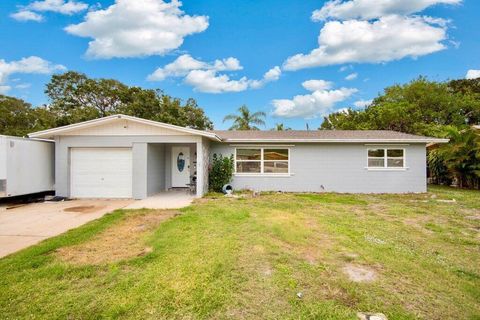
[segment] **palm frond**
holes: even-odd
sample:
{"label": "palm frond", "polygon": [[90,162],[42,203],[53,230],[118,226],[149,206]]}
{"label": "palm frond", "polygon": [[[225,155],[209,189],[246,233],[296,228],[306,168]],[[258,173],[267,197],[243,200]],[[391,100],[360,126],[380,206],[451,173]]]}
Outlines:
{"label": "palm frond", "polygon": [[228,114],[230,115],[226,115],[223,119],[223,123],[224,122],[231,120],[235,120],[239,117],[237,115],[233,114]]}

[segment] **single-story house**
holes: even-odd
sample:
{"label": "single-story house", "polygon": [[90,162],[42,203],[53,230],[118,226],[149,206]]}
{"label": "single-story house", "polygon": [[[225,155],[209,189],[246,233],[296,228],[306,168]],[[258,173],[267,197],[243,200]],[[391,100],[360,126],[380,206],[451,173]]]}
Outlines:
{"label": "single-story house", "polygon": [[213,154],[233,155],[235,160],[235,171],[232,184],[235,189],[250,189],[262,191],[367,193],[401,193],[426,191],[426,144],[444,143],[448,140],[414,135],[390,131],[341,131],[333,130],[295,131],[203,131],[122,115],[113,115],[107,117],[33,133],[28,136],[34,138],[51,139],[55,141],[55,189],[57,195],[74,198],[129,198],[142,199],[160,192],[177,188],[196,186],[196,195],[200,197],[208,191],[208,172],[209,162]]}

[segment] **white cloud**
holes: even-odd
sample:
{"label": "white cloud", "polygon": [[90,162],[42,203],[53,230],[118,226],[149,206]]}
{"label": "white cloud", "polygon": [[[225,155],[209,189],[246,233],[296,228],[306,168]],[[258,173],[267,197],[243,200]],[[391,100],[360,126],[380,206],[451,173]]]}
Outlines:
{"label": "white cloud", "polygon": [[[358,91],[356,88],[343,88],[331,90],[331,83],[321,80],[310,80],[303,83],[303,87],[313,92],[311,94],[303,95],[298,95],[291,99],[277,99],[272,101],[274,108],[273,115],[280,117],[291,118],[296,117],[311,118],[320,115],[326,114],[332,110],[333,106],[337,103],[345,100]],[[329,83],[329,85],[325,85],[325,83]]]}
{"label": "white cloud", "polygon": [[239,60],[233,57],[228,57],[230,58],[220,60],[216,59],[213,65],[213,69],[217,71],[231,71],[242,70],[243,68],[241,65]]}
{"label": "white cloud", "polygon": [[238,92],[247,90],[249,86],[249,81],[245,76],[239,80],[231,80],[228,75],[218,75],[215,70],[192,70],[185,78],[185,83],[186,83],[192,86],[197,90],[202,92],[211,93]]}
{"label": "white cloud", "polygon": [[276,81],[280,78],[281,74],[281,70],[279,66],[275,66],[264,74],[264,80],[267,81]]}
{"label": "white cloud", "polygon": [[31,87],[31,84],[29,83],[23,83],[16,85],[15,88],[18,89],[27,89]]}
{"label": "white cloud", "polygon": [[[451,23],[451,20],[447,19],[425,16],[425,15],[421,17],[428,23],[433,25],[437,25],[443,27],[447,27],[448,24]],[[455,44],[455,41],[451,41],[454,42]]]}
{"label": "white cloud", "polygon": [[339,72],[344,72],[350,69],[353,69],[353,66],[351,65],[347,65],[340,67]]}
{"label": "white cloud", "polygon": [[470,70],[468,70],[466,75],[465,78],[468,79],[473,79],[480,78],[480,70],[476,70],[472,69]]}
{"label": "white cloud", "polygon": [[82,2],[59,0],[44,0],[42,1],[36,1],[28,5],[27,8],[34,11],[44,12],[49,11],[63,14],[67,15],[71,15],[85,10],[89,7],[88,4]]}
{"label": "white cloud", "polygon": [[59,0],[44,0],[42,1],[35,1],[26,6],[19,6],[19,11],[10,15],[14,19],[18,21],[33,21],[40,22],[44,20],[44,17],[37,12],[45,12],[49,11],[67,15],[71,15],[85,10],[89,7],[88,4],[82,2]]}
{"label": "white cloud", "polygon": [[311,91],[322,91],[331,89],[333,85],[333,82],[322,80],[308,80],[304,82],[303,81],[302,85],[306,90]]}
{"label": "white cloud", "polygon": [[1,91],[5,92],[11,89],[11,87],[4,84],[8,81],[8,77],[13,74],[23,73],[24,74],[50,74],[56,71],[65,70],[65,67],[61,65],[55,65],[41,58],[35,56],[31,56],[27,58],[22,58],[21,60],[8,62],[0,58],[0,83]]}
{"label": "white cloud", "polygon": [[447,47],[441,42],[446,39],[446,28],[441,26],[429,24],[423,17],[405,17],[394,15],[389,15],[372,22],[366,21],[351,20],[342,22],[338,21],[328,21],[322,28],[318,39],[319,47],[308,54],[298,54],[288,58],[284,65],[284,70],[296,70],[306,68],[347,63],[380,63],[410,57],[414,58],[442,50]]}
{"label": "white cloud", "polygon": [[156,69],[147,79],[150,81],[161,81],[168,77],[179,77],[186,76],[191,70],[204,70],[227,71],[234,71],[243,69],[238,59],[231,57],[221,60],[216,60],[212,63],[207,63],[196,59],[187,54],[185,54],[180,56],[173,62],[161,68]]}
{"label": "white cloud", "polygon": [[11,90],[11,86],[4,85],[0,85],[0,94],[5,94],[9,91]]}
{"label": "white cloud", "polygon": [[184,77],[184,82],[189,85],[193,86],[195,90],[202,92],[211,93],[238,92],[250,89],[257,89],[265,85],[266,83],[278,80],[281,74],[281,68],[276,66],[266,72],[261,80],[250,80],[245,77],[235,81],[225,74],[219,74],[220,72],[237,71],[243,69],[238,59],[231,57],[220,60],[218,59],[210,63],[199,60],[192,57],[188,54],[180,55],[174,62],[157,69],[146,78],[150,81],[161,81],[169,77]]}
{"label": "white cloud", "polygon": [[181,56],[180,56],[173,62],[167,65],[162,68],[157,68],[153,73],[149,75],[147,79],[150,81],[161,81],[171,76],[175,77],[184,76],[188,74],[191,70],[200,69],[205,69],[208,65],[204,62],[200,61],[193,58],[190,55],[186,54]]}
{"label": "white cloud", "polygon": [[66,27],[67,32],[76,36],[92,38],[86,53],[88,57],[95,58],[134,57],[156,55],[164,55],[180,47],[186,36],[205,31],[208,27],[208,16],[189,16],[180,10],[182,3],[177,0],[173,0],[167,3],[162,0],[116,0],[114,4],[103,10],[90,11],[86,16],[84,22]]}
{"label": "white cloud", "polygon": [[257,89],[263,87],[266,83],[277,81],[280,77],[282,72],[279,66],[276,66],[266,72],[261,80],[251,80],[250,83],[250,87],[254,89]]}
{"label": "white cloud", "polygon": [[335,0],[327,2],[321,9],[313,11],[312,18],[313,21],[322,21],[330,18],[342,20],[358,19],[367,20],[379,18],[388,15],[396,14],[401,15],[407,15],[422,11],[428,7],[438,4],[457,4],[461,3],[461,0],[381,0],[352,0],[350,1]]}
{"label": "white cloud", "polygon": [[345,80],[350,81],[356,79],[358,77],[358,73],[352,73],[348,75],[345,78]]}
{"label": "white cloud", "polygon": [[373,99],[369,99],[371,100],[359,100],[355,102],[354,101],[354,106],[358,108],[363,108],[369,106],[373,101]]}
{"label": "white cloud", "polygon": [[23,10],[23,9],[19,11],[10,15],[10,17],[18,21],[22,21],[23,22],[28,21],[32,21],[39,22],[43,21],[43,16],[39,14],[29,10]]}

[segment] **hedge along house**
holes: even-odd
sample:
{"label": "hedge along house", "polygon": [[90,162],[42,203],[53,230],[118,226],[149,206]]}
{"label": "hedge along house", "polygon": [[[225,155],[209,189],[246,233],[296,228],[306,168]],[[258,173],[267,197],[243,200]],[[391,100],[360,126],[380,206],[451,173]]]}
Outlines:
{"label": "hedge along house", "polygon": [[444,140],[389,131],[201,131],[123,115],[114,115],[107,117],[30,134],[29,137],[55,139],[55,187],[57,195],[74,198],[129,198],[142,199],[160,192],[194,185],[199,198],[208,191],[208,165],[212,154],[233,155],[235,160],[235,172],[232,183],[235,189],[249,189],[267,191],[312,192],[389,193],[426,192],[426,144],[449,142]]}

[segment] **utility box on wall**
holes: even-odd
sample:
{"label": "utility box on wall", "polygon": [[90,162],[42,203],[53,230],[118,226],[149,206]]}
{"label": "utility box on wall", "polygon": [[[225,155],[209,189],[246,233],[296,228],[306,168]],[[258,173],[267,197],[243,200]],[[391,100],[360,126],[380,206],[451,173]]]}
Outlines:
{"label": "utility box on wall", "polygon": [[0,136],[0,198],[23,195],[42,192],[53,191],[55,179],[54,174],[54,141],[32,139],[6,136]]}

